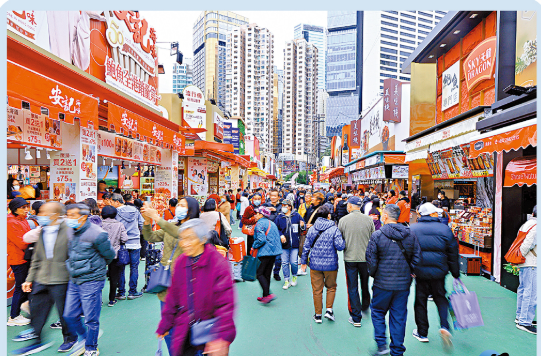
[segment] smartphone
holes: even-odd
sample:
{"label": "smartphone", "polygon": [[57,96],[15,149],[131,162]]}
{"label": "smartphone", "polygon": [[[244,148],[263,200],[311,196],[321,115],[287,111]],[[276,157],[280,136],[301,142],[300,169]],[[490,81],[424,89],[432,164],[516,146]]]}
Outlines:
{"label": "smartphone", "polygon": [[151,202],[151,196],[146,196],[145,198],[146,202],[152,203]]}

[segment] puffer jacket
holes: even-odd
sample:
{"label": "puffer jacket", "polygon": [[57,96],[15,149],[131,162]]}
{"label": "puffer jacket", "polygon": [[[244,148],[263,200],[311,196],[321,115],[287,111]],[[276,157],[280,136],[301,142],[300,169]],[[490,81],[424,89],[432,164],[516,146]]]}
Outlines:
{"label": "puffer jacket", "polygon": [[373,233],[369,241],[366,253],[366,257],[367,265],[370,276],[374,278],[373,286],[386,290],[395,290],[400,291],[409,290],[412,281],[411,270],[400,248],[395,240],[402,241],[404,248],[414,270],[421,260],[421,251],[419,243],[416,236],[410,232],[410,229],[402,224],[393,223],[384,225],[377,231]]}
{"label": "puffer jacket", "polygon": [[102,228],[108,233],[108,237],[115,252],[115,258],[119,257],[118,256],[118,250],[120,249],[120,245],[125,243],[129,239],[125,228],[123,224],[115,219],[108,218],[102,221]]}
{"label": "puffer jacket", "polygon": [[420,280],[444,279],[449,270],[454,278],[459,278],[458,242],[449,227],[442,224],[438,217],[425,216],[421,216],[416,223],[410,226],[410,231],[415,234],[421,247],[422,255],[421,262],[416,266],[415,271],[416,278]]}
{"label": "puffer jacket", "polygon": [[68,243],[68,258],[66,265],[72,282],[79,285],[86,282],[101,280],[106,280],[107,265],[111,263],[115,257],[115,252],[110,243],[107,232],[101,228],[87,220],[79,230],[74,230],[72,235]]}
{"label": "puffer jacket", "polygon": [[135,206],[125,205],[117,208],[117,214],[116,219],[124,224],[129,239],[126,243],[126,247],[134,249],[140,248],[140,232],[143,226],[143,219],[141,214]]}
{"label": "puffer jacket", "polygon": [[[306,264],[310,255],[310,261],[309,268],[318,271],[338,271],[338,256],[337,251],[343,251],[345,248],[345,241],[338,227],[331,221],[320,217],[316,221],[314,225],[309,229],[304,243],[301,264]],[[319,236],[312,249],[312,244],[319,234]],[[311,249],[312,253],[310,254]]]}
{"label": "puffer jacket", "polygon": [[347,215],[348,215],[347,206],[347,200],[340,200],[336,205],[336,209],[335,209],[333,218],[334,218],[337,223],[339,222],[341,218]]}
{"label": "puffer jacket", "polygon": [[89,221],[94,224],[100,227],[102,227],[102,224],[103,222],[101,217],[97,215],[90,215],[88,218]]}
{"label": "puffer jacket", "polygon": [[256,257],[272,256],[276,256],[282,254],[282,247],[280,238],[280,234],[275,224],[267,218],[263,217],[256,223],[254,231],[254,242],[252,248],[255,249],[259,249]]}
{"label": "puffer jacket", "polygon": [[299,240],[301,229],[300,223],[304,221],[301,216],[297,212],[293,211],[288,218],[284,213],[280,213],[274,222],[275,222],[281,235],[285,236],[286,242],[282,244],[282,249],[299,248]]}

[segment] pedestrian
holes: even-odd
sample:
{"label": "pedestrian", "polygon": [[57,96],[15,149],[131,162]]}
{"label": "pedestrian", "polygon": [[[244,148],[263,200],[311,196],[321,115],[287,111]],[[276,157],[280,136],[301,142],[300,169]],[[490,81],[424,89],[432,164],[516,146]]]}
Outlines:
{"label": "pedestrian", "polygon": [[233,191],[231,188],[228,192],[227,196],[226,194],[226,199],[230,204],[230,218],[229,222],[231,226],[232,225],[235,223],[235,219],[236,211],[235,212],[236,206],[236,197],[233,193]]}
{"label": "pedestrian", "polygon": [[237,220],[241,221],[240,220],[242,215],[241,210],[241,202],[242,192],[241,188],[238,188],[235,196],[236,202],[236,208],[235,208],[237,216]]}
{"label": "pedestrian", "polygon": [[255,210],[256,214],[254,218],[256,221],[254,232],[254,242],[251,251],[255,250],[254,255],[262,262],[257,270],[257,278],[262,288],[262,296],[256,299],[263,304],[267,304],[276,298],[275,295],[270,293],[270,279],[274,263],[277,255],[281,255],[282,250],[279,231],[274,222],[269,219],[271,212],[265,207],[260,207]]}
{"label": "pedestrian", "polygon": [[[371,316],[378,350],[373,353],[374,356],[391,354],[393,356],[402,356],[405,351],[404,342],[407,314],[407,304],[414,268],[420,263],[421,257],[420,246],[415,235],[410,233],[409,228],[397,223],[400,213],[400,208],[394,204],[388,204],[383,211],[382,218],[383,225],[380,230],[373,233],[369,241],[366,253],[367,264],[370,276],[374,278],[373,285],[373,292],[371,304]],[[389,331],[391,340],[390,351],[387,345],[385,316],[390,311],[389,324]]]}
{"label": "pedestrian", "polygon": [[372,219],[374,224],[375,230],[378,231],[381,227],[382,226],[381,221],[381,213],[382,211],[380,207],[380,199],[377,198],[372,201],[372,207],[370,211],[369,210],[369,215]]}
{"label": "pedestrian", "polygon": [[[179,234],[179,249],[183,249],[183,253],[174,263],[176,272],[172,277],[171,284],[162,313],[160,322],[156,332],[159,338],[163,338],[174,332],[172,347],[169,349],[171,355],[200,355],[204,354],[221,355],[229,355],[229,345],[235,340],[236,330],[234,321],[235,305],[235,294],[228,261],[222,257],[211,244],[206,243],[208,238],[208,229],[205,223],[199,219],[192,219],[180,225]],[[213,318],[218,319],[211,328],[213,340],[203,345],[192,345],[190,341],[191,329],[196,321],[206,321]]]}
{"label": "pedestrian", "polygon": [[304,220],[305,218],[306,220],[306,212],[310,206],[311,205],[312,195],[310,192],[306,192],[304,198],[304,203],[300,203],[298,209],[297,207],[298,212]]}
{"label": "pedestrian", "polygon": [[413,336],[421,342],[428,342],[428,331],[429,327],[427,311],[427,302],[430,294],[438,309],[440,321],[440,335],[446,347],[451,347],[451,336],[448,318],[448,300],[446,296],[445,281],[446,275],[450,272],[454,278],[459,278],[458,244],[451,229],[440,222],[438,215],[442,210],[429,203],[425,203],[419,207],[420,219],[410,227],[410,232],[416,236],[421,247],[422,259],[417,265],[414,270],[416,286],[414,310],[417,329],[413,330]]}
{"label": "pedestrian", "polygon": [[363,206],[361,211],[366,215],[370,215],[369,214],[372,208],[374,199],[377,199],[377,195],[371,195],[368,200],[366,200]]}
{"label": "pedestrian", "polygon": [[63,219],[65,212],[65,206],[58,202],[50,202],[41,206],[37,218],[41,228],[35,247],[28,275],[22,286],[23,291],[30,294],[32,302],[30,306],[31,310],[31,321],[32,331],[20,333],[13,341],[19,341],[36,340],[30,345],[12,352],[17,355],[27,355],[40,352],[50,347],[53,343],[43,343],[41,338],[42,330],[50,313],[51,308],[55,305],[60,317],[63,338],[63,342],[57,352],[69,352],[74,346],[77,340],[77,335],[69,329],[63,319],[69,276],[65,261],[68,259],[68,243],[73,235],[73,230],[67,226]]}
{"label": "pedestrian", "polygon": [[[142,292],[137,292],[138,272],[138,268],[140,260],[140,252],[141,246],[140,239],[140,235],[143,225],[143,219],[141,214],[135,206],[131,205],[124,205],[125,201],[120,194],[113,194],[112,199],[113,205],[117,210],[116,219],[124,224],[129,239],[126,243],[125,246],[128,251],[130,259],[129,265],[130,269],[129,289],[127,299],[132,300],[142,297]],[[121,267],[118,287],[118,291],[116,299],[121,300],[126,300],[125,289],[125,267]],[[128,198],[131,200],[131,194]]]}
{"label": "pedestrian", "polygon": [[[323,193],[318,192],[313,194],[310,206],[307,209],[305,214],[303,218],[306,222],[306,230],[309,230],[314,223],[315,223],[317,211],[323,206],[325,199]],[[306,236],[306,234],[301,234],[300,240],[299,251],[299,260],[303,253],[304,244]],[[307,275],[307,271],[302,269],[297,272],[299,276]]]}
{"label": "pedestrian", "polygon": [[109,290],[109,298],[108,307],[112,307],[117,303],[116,294],[120,277],[120,271],[123,267],[118,265],[118,253],[120,246],[125,244],[129,239],[125,228],[121,221],[116,220],[117,210],[114,206],[107,206],[102,209],[102,220],[103,218],[102,228],[108,233],[108,237],[113,249],[115,252],[115,257],[112,262],[108,266],[108,272],[110,289]]}
{"label": "pedestrian", "polygon": [[[367,314],[370,306],[370,294],[368,282],[369,278],[366,260],[366,251],[369,239],[375,231],[374,224],[372,218],[360,212],[362,201],[359,197],[350,197],[347,202],[347,210],[350,212],[340,220],[338,227],[345,241],[344,260],[348,292],[349,322],[356,327],[361,327],[361,321],[363,314]],[[359,294],[359,279],[360,279],[362,298],[362,304]]]}
{"label": "pedestrian", "polygon": [[398,221],[398,223],[402,224],[405,226],[409,226],[410,218],[410,214],[411,206],[409,198],[407,196],[407,192],[403,191],[399,191],[399,198],[396,204],[400,209],[400,215]]}
{"label": "pedestrian", "polygon": [[21,326],[30,324],[30,320],[21,314],[21,305],[28,300],[28,294],[22,290],[22,285],[26,280],[31,262],[24,260],[25,251],[29,244],[23,241],[23,235],[31,230],[30,226],[26,218],[29,210],[29,203],[24,199],[20,197],[16,197],[9,202],[8,207],[10,212],[7,216],[7,262],[13,272],[15,279],[15,285],[11,303],[10,316],[7,323],[8,326]]}
{"label": "pedestrian", "polygon": [[164,211],[164,214],[163,219],[166,221],[171,222],[175,217],[175,210],[178,203],[178,200],[175,198],[171,198],[168,203],[168,209]]}
{"label": "pedestrian", "polygon": [[[251,204],[245,208],[244,213],[241,220],[243,227],[248,226],[252,226],[256,225],[257,221],[255,218],[256,213],[255,209],[261,206],[261,194],[257,193],[252,196],[251,200]],[[247,251],[251,250],[254,240],[254,235],[249,235],[248,233],[247,238]]]}
{"label": "pedestrian", "polygon": [[230,204],[227,200],[225,196],[221,196],[220,199],[220,201],[216,204],[217,208],[216,210],[224,215],[228,222],[229,220],[230,222],[230,215],[231,213]]}
{"label": "pedestrian", "polygon": [[102,196],[102,207],[105,206],[112,205],[112,199],[111,201],[112,194],[108,192],[105,192]]}
{"label": "pedestrian", "polygon": [[308,262],[309,263],[315,313],[313,318],[316,323],[322,323],[323,293],[323,287],[325,286],[327,290],[326,297],[326,309],[325,318],[334,321],[335,319],[333,308],[337,285],[338,261],[338,256],[337,251],[343,251],[345,247],[345,242],[340,231],[331,220],[331,213],[329,207],[324,205],[318,209],[314,216],[315,222],[309,230],[305,239],[301,261],[301,271],[306,272]]}
{"label": "pedestrian", "polygon": [[[271,214],[269,219],[274,222],[282,210],[282,206],[280,202],[279,197],[278,190],[273,188],[269,193],[269,200],[262,207],[267,207]],[[281,281],[280,272],[281,266],[282,264],[281,255],[277,255],[275,262],[273,272],[274,279],[277,281]],[[289,201],[293,202],[293,199],[289,199]]]}
{"label": "pedestrian", "polygon": [[348,215],[348,207],[347,209],[348,201],[348,195],[346,194],[339,194],[341,199],[337,202],[333,218],[336,222],[338,224],[341,219],[347,215]]}
{"label": "pedestrian", "polygon": [[241,195],[240,199],[239,220],[241,220],[245,210],[250,204],[248,197],[248,193],[244,192]]}
{"label": "pedestrian", "polygon": [[[282,211],[278,216],[275,221],[279,231],[282,244],[282,253],[281,258],[282,270],[285,282],[283,288],[285,291],[291,286],[297,286],[298,261],[299,239],[301,230],[305,229],[305,223],[301,216],[294,210],[293,202],[287,199],[282,202]],[[289,280],[292,274],[291,281]]]}
{"label": "pedestrian", "polygon": [[295,200],[294,208],[298,210],[301,205],[305,203],[306,203],[305,194],[306,196],[306,191],[302,190],[300,190],[298,195],[296,199]]}
{"label": "pedestrian", "polygon": [[[70,277],[67,289],[63,318],[71,333],[79,335],[81,339],[73,346],[74,354],[81,355],[84,348],[84,356],[99,356],[98,346],[99,328],[99,319],[101,310],[102,292],[106,277],[106,266],[110,264],[115,257],[115,252],[110,243],[107,232],[95,224],[90,223],[88,219],[90,211],[86,205],[82,204],[67,205],[66,225],[73,229],[73,235],[68,244],[68,258],[66,264]],[[81,314],[85,316],[84,325],[81,319]]]}
{"label": "pedestrian", "polygon": [[[141,247],[140,252],[140,261],[146,261],[146,257],[148,245],[148,243],[144,238],[142,234],[142,229],[140,232],[140,239],[139,239]],[[133,204],[140,213],[144,204],[142,200],[138,198],[134,198],[133,200]]]}
{"label": "pedestrian", "polygon": [[[208,199],[205,203],[202,210],[203,212],[199,217],[206,223],[210,230],[215,230],[220,236],[222,244],[230,239],[232,232],[232,228],[225,216],[221,213],[216,210],[217,208],[214,199]],[[226,236],[221,236],[222,226]]]}
{"label": "pedestrian", "polygon": [[395,204],[397,203],[398,199],[397,195],[396,197],[396,192],[394,190],[390,190],[388,194],[387,200],[386,201],[386,205]]}
{"label": "pedestrian", "polygon": [[441,190],[438,193],[438,200],[440,201],[442,208],[445,208],[450,209],[450,201],[448,197],[446,197],[446,195],[445,191]]}
{"label": "pedestrian", "polygon": [[[163,242],[163,249],[162,258],[160,262],[163,266],[169,266],[171,270],[171,275],[174,275],[176,268],[176,260],[182,255],[183,250],[179,243],[179,227],[191,220],[198,219],[200,215],[199,204],[195,198],[187,196],[180,199],[175,209],[175,223],[168,222],[161,218],[157,211],[147,203],[142,210],[144,218],[143,235],[146,241],[152,243]],[[168,288],[163,291],[156,294],[160,302],[161,310],[164,311]],[[170,329],[168,334],[164,339],[170,354],[173,354],[172,343],[173,329]],[[152,220],[162,229],[154,231],[152,229]]]}
{"label": "pedestrian", "polygon": [[441,204],[442,203],[438,200],[433,200],[432,203],[435,207],[441,209],[441,212],[438,212],[438,218],[440,222],[441,223],[447,225],[449,224],[449,215],[446,210],[442,209]]}
{"label": "pedestrian", "polygon": [[525,262],[516,266],[519,268],[519,286],[517,292],[517,308],[515,322],[517,328],[533,334],[537,334],[536,323],[534,320],[536,312],[537,296],[537,237],[536,233],[537,217],[537,205],[533,210],[531,219],[525,222],[519,229],[519,233],[525,233],[526,237],[520,247],[520,252],[525,258]]}
{"label": "pedestrian", "polygon": [[102,220],[100,215],[100,211],[97,202],[92,198],[86,198],[82,203],[86,205],[87,205],[90,210],[90,214],[88,218],[88,219],[91,223],[95,224],[100,227],[102,226]]}

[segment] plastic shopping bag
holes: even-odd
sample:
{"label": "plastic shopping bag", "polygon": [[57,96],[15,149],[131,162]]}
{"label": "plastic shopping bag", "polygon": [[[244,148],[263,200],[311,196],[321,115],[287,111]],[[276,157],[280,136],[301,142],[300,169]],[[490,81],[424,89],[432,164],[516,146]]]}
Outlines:
{"label": "plastic shopping bag", "polygon": [[[241,275],[243,280],[250,281],[255,281],[257,276],[257,270],[260,266],[261,262],[258,258],[251,255],[245,255],[242,264],[242,271]],[[253,253],[256,254],[257,252]]]}
{"label": "plastic shopping bag", "polygon": [[162,356],[162,343],[163,339],[159,339],[158,344],[158,348],[155,354],[155,356]]}
{"label": "plastic shopping bag", "polygon": [[453,283],[454,291],[449,297],[450,303],[450,310],[453,321],[454,328],[457,330],[463,329],[467,329],[484,325],[476,293],[469,291],[460,279],[455,279]]}

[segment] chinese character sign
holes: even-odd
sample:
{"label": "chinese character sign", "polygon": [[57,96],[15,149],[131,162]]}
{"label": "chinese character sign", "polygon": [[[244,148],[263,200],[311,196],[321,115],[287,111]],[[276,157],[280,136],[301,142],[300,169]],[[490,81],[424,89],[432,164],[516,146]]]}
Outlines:
{"label": "chinese character sign", "polygon": [[460,61],[458,61],[450,67],[445,71],[444,71],[441,79],[442,81],[442,111],[443,111],[459,103],[459,89],[460,67]]}
{"label": "chinese character sign", "polygon": [[383,98],[383,121],[388,122],[392,122],[401,123],[401,111],[402,89],[402,85],[400,81],[392,78],[384,79]]}
{"label": "chinese character sign", "polygon": [[81,127],[80,136],[80,156],[79,160],[80,164],[80,174],[79,172],[80,184],[79,191],[80,195],[80,199],[92,198],[97,199],[97,149],[98,141],[97,130],[93,130]]}
{"label": "chinese character sign", "polygon": [[[203,95],[200,89],[193,85],[189,85],[184,89],[183,93],[184,97],[182,105],[183,105],[183,118],[190,127],[195,128],[206,128],[206,111],[205,100]],[[207,133],[203,132],[198,134],[199,137],[204,140]]]}
{"label": "chinese character sign", "polygon": [[362,119],[357,119],[359,120],[355,120],[351,121],[351,139],[350,146],[352,149],[355,148],[360,148],[361,146],[361,123]]}
{"label": "chinese character sign", "polygon": [[32,11],[7,11],[7,23],[10,29],[17,32],[17,34],[22,35],[26,39],[32,42],[36,42],[36,32],[38,24],[35,11],[31,10]]}
{"label": "chinese character sign", "polygon": [[496,36],[494,36],[486,39],[477,45],[463,63],[464,73],[466,80],[467,87],[469,91],[481,81],[491,79],[493,72],[494,74],[496,50]]}

